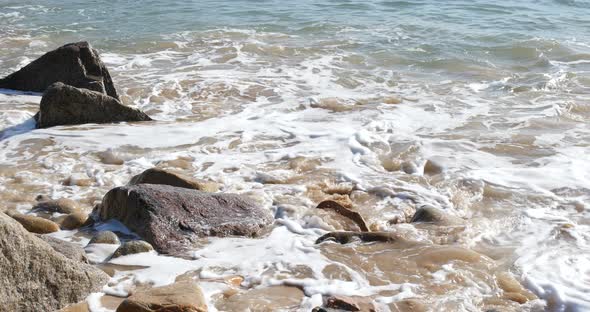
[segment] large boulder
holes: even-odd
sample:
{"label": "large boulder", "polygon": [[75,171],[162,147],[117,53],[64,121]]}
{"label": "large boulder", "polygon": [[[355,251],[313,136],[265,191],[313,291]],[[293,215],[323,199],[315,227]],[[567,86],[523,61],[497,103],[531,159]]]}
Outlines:
{"label": "large boulder", "polygon": [[37,123],[37,128],[44,128],[61,125],[70,125],[90,123],[107,123],[129,121],[148,121],[152,120],[149,116],[139,110],[128,107],[122,104],[116,99],[110,96],[94,91],[78,88],[58,82],[48,87],[41,100]]}
{"label": "large boulder", "polygon": [[118,95],[114,86],[110,75],[106,67],[101,60],[97,51],[91,47],[88,42],[77,42],[68,44],[47,53],[16,72],[0,80],[0,88],[4,88],[25,91],[43,92],[52,84],[56,82],[62,82],[72,86],[96,91],[110,96],[119,99]]}
{"label": "large boulder", "polygon": [[205,181],[193,179],[173,172],[157,168],[151,168],[135,176],[130,180],[129,185],[146,184],[160,184],[192,189],[208,192],[215,192],[219,190],[219,186],[214,182]]}
{"label": "large boulder", "polygon": [[36,235],[41,239],[50,245],[55,251],[60,253],[69,259],[85,263],[89,263],[85,252],[83,248],[76,244],[72,243],[53,237],[45,235]]}
{"label": "large boulder", "polygon": [[201,290],[197,284],[191,281],[181,281],[170,285],[154,288],[144,291],[137,292],[122,302],[115,312],[204,312],[208,311],[205,299]]}
{"label": "large boulder", "polygon": [[6,215],[0,212],[0,310],[5,311],[53,311],[83,300],[89,293],[98,291],[108,282],[109,278],[104,272],[90,265],[70,259],[54,250],[48,243],[28,232],[19,224]]}
{"label": "large boulder", "polygon": [[261,229],[272,221],[272,214],[268,211],[257,206],[252,200],[236,194],[210,193],[165,185],[145,184],[118,187],[111,190],[104,196],[102,204],[98,206],[98,215],[102,220],[117,219],[148,242],[160,253],[167,253],[178,250],[202,236],[226,236],[230,235],[245,236],[256,236]]}

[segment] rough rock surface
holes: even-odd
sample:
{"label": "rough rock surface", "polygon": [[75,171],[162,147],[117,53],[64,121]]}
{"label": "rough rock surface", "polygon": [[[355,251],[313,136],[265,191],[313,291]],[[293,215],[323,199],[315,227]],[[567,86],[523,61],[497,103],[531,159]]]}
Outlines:
{"label": "rough rock surface", "polygon": [[90,265],[71,260],[56,251],[48,244],[41,239],[28,232],[20,225],[5,214],[0,214],[0,306],[3,311],[54,311],[73,303],[80,302],[91,292],[99,291],[110,278],[104,272]]}
{"label": "rough rock surface", "polygon": [[157,168],[150,168],[140,174],[135,176],[130,180],[129,185],[146,184],[157,184],[168,185],[177,187],[193,189],[208,192],[215,192],[219,190],[218,186],[215,182],[201,181],[187,177],[165,170]]}
{"label": "rough rock surface", "polygon": [[83,248],[76,244],[72,243],[56,238],[50,236],[42,235],[37,236],[50,245],[55,251],[60,253],[69,259],[84,263],[89,263],[85,252]]}
{"label": "rough rock surface", "polygon": [[117,187],[107,193],[97,211],[99,216],[102,220],[117,219],[144,239],[153,245],[158,252],[165,253],[181,249],[186,244],[201,236],[226,236],[230,235],[247,236],[256,236],[261,229],[272,221],[272,213],[257,206],[251,199],[235,194],[211,193],[165,185],[139,184],[140,185]]}
{"label": "rough rock surface", "polygon": [[154,250],[152,246],[148,243],[144,241],[137,240],[135,241],[130,241],[126,242],[119,247],[114,253],[111,258],[116,258],[118,257],[127,255],[140,253],[147,252]]}
{"label": "rough rock surface", "polygon": [[199,286],[193,282],[189,281],[183,281],[166,286],[153,288],[146,291],[139,292],[134,294],[121,303],[115,312],[207,312],[206,302]]}
{"label": "rough rock surface", "polygon": [[110,75],[106,67],[101,60],[97,51],[91,47],[88,42],[77,42],[68,44],[47,53],[16,72],[0,80],[0,88],[4,88],[25,91],[43,92],[52,84],[56,82],[62,82],[72,86],[96,91],[110,96],[116,99],[119,99],[118,95],[114,86]]}
{"label": "rough rock surface", "polygon": [[39,217],[31,215],[15,214],[11,214],[10,216],[21,224],[24,228],[30,232],[40,234],[46,234],[55,232],[59,231],[59,225],[52,221]]}
{"label": "rough rock surface", "polygon": [[48,87],[41,100],[37,123],[37,128],[44,128],[61,125],[70,125],[90,123],[107,123],[129,121],[148,121],[152,120],[149,116],[139,110],[128,107],[122,104],[116,99],[107,95],[94,91],[78,88],[58,82]]}
{"label": "rough rock surface", "polygon": [[120,241],[118,237],[114,232],[110,231],[103,231],[98,233],[90,240],[89,244],[120,244]]}

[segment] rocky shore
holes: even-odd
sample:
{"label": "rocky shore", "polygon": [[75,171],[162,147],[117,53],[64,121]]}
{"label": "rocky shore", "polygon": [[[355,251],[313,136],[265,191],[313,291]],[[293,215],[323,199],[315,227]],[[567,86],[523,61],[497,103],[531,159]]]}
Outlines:
{"label": "rocky shore", "polygon": [[[274,219],[281,219],[287,208],[271,212],[246,195],[223,192],[215,182],[193,179],[180,172],[151,168],[107,192],[92,210],[71,199],[39,196],[29,213],[7,209],[0,217],[0,308],[9,311],[88,311],[88,296],[104,291],[115,270],[109,260],[144,253],[183,257],[204,238],[216,237],[222,239],[245,237],[263,240],[273,228],[282,225]],[[383,231],[367,220],[359,211],[357,198],[374,196],[382,190],[360,190],[348,185],[327,185],[307,192],[317,208],[311,213],[337,230],[318,235],[314,248],[335,258],[348,253],[344,249],[348,243],[365,247],[364,254],[353,262],[360,267],[364,257],[378,257],[390,253],[391,262],[378,270],[393,272],[400,266],[419,277],[443,270],[450,260],[470,265],[476,270],[496,272],[490,275],[488,311],[501,311],[494,308],[517,311],[520,305],[536,299],[517,279],[487,256],[464,247],[452,246],[453,236],[465,230],[465,220],[440,209],[426,205],[410,205],[395,218],[387,221],[392,224],[410,224],[439,234],[452,243],[426,242],[402,231]],[[35,117],[37,128],[93,123],[154,122],[146,113],[122,104],[110,75],[98,52],[85,41],[66,45],[48,53],[0,81],[0,88],[39,92],[43,92],[39,112]],[[207,311],[209,303],[205,297],[198,277],[186,277],[164,286],[138,285],[133,293],[113,297],[117,312],[180,311]],[[257,302],[247,296],[258,296],[262,298],[298,298],[306,296],[305,287],[292,280],[276,281],[274,286],[261,289],[253,282],[247,283],[240,275],[227,281],[234,291],[223,294],[227,310],[232,310],[232,301]],[[361,295],[340,296],[327,293],[321,296],[321,304],[312,311],[378,311],[373,297]],[[91,236],[89,246],[105,247],[112,252],[101,262],[88,261],[86,249],[51,236],[63,230],[76,230]],[[388,303],[391,311],[429,311],[427,299],[410,296]],[[112,231],[101,231],[95,225],[113,220],[125,226],[134,236]],[[422,169],[427,176],[441,175],[445,169],[429,160]],[[351,273],[339,268],[325,274],[344,279]],[[263,184],[281,184],[282,180],[259,177]],[[414,172],[415,168],[400,166],[401,170]],[[308,165],[294,164],[302,168]]]}

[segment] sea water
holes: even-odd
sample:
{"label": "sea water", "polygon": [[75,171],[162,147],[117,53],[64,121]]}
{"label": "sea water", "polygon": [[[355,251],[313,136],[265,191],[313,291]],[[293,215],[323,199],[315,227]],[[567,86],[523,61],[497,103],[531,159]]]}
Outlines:
{"label": "sea water", "polygon": [[[128,255],[109,262],[120,266],[106,288],[88,298],[92,311],[113,311],[103,298],[125,296],[138,284],[166,285],[187,274],[201,283],[211,311],[268,310],[310,311],[326,295],[365,296],[382,311],[393,310],[398,301],[415,297],[434,311],[476,311],[497,308],[512,311],[589,311],[590,301],[590,2],[573,0],[511,1],[219,1],[0,1],[0,76],[8,75],[48,51],[67,43],[86,39],[101,53],[124,103],[147,112],[157,123],[88,125],[33,129],[40,94],[0,90],[0,205],[28,213],[37,194],[77,199],[90,210],[110,188],[125,184],[131,176],[153,166],[174,169],[187,175],[219,182],[223,191],[246,194],[279,217],[270,231],[261,238],[207,238],[186,257]],[[313,210],[318,201],[343,192],[374,230],[399,232],[416,243],[404,246],[381,244],[313,244],[318,237],[339,226]],[[465,220],[465,227],[457,232],[406,224],[416,207],[429,204]],[[507,271],[539,298],[520,305],[502,299],[494,278]],[[108,261],[109,246],[89,246],[86,251],[93,262]],[[62,231],[54,235],[85,245],[89,236],[75,231]],[[242,276],[237,295],[229,296],[227,278]],[[427,160],[441,165],[442,173],[434,175],[423,173]],[[121,224],[104,223],[101,228],[127,231]],[[445,254],[445,261],[436,262],[434,254]]]}

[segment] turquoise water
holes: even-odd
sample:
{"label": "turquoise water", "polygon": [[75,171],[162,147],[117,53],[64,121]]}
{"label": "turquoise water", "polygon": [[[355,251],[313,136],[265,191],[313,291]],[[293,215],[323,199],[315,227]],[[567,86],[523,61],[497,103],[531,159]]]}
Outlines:
{"label": "turquoise water", "polygon": [[[300,260],[317,271],[301,288],[313,294],[325,294],[337,288],[345,294],[363,291],[382,306],[389,306],[399,298],[370,283],[368,276],[375,273],[343,260],[337,264],[359,273],[349,283],[325,278],[321,270],[330,252],[314,247],[315,231],[326,227],[308,218],[317,198],[301,190],[321,180],[352,185],[369,199],[356,207],[377,230],[391,231],[412,229],[423,242],[437,245],[441,238],[423,229],[388,221],[405,219],[403,214],[423,204],[433,205],[466,220],[466,231],[451,243],[482,252],[503,270],[508,270],[541,299],[524,304],[500,306],[501,311],[588,311],[590,307],[590,161],[590,1],[293,1],[0,1],[0,77],[13,72],[45,52],[69,42],[86,40],[99,50],[112,75],[123,103],[143,110],[160,122],[138,125],[83,126],[33,130],[32,116],[37,110],[39,97],[0,93],[0,203],[26,210],[30,202],[16,195],[36,192],[64,196],[90,203],[143,169],[176,161],[187,175],[218,181],[224,191],[247,193],[274,210],[285,205],[289,221],[261,241],[219,240],[201,252],[212,259],[182,264],[192,268],[223,267],[225,274],[243,274],[271,285],[256,265],[265,261],[281,267]],[[485,300],[496,295],[495,269],[457,265],[438,270],[433,284],[429,275],[408,290],[438,311],[475,311],[496,308]],[[145,259],[155,272],[170,272],[164,277],[148,270],[124,274],[157,283],[184,272],[183,266],[167,271],[167,257]],[[222,251],[239,250],[243,243],[255,250],[277,249],[268,259],[245,253],[244,265]],[[433,177],[423,173],[426,160],[436,160],[444,169],[444,174]],[[285,239],[307,247],[309,259],[299,259],[303,249],[283,248]],[[310,294],[301,300],[301,312],[318,300]],[[90,186],[67,185],[63,181],[90,180]],[[204,290],[213,302],[217,285]],[[441,283],[454,291],[452,297],[439,290]],[[395,279],[378,276],[396,290]],[[117,158],[122,165],[112,166],[103,159]],[[219,311],[231,310],[225,302],[216,303]],[[445,277],[454,272],[464,284]],[[414,272],[399,272],[410,281]],[[286,277],[301,274],[285,269]],[[369,256],[365,261],[382,264]]]}

